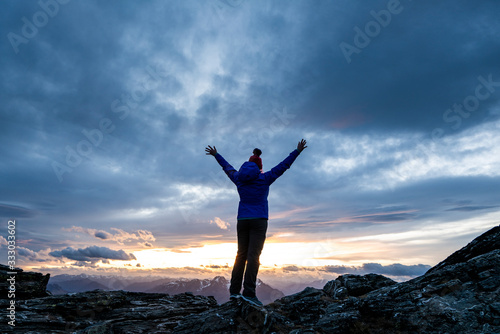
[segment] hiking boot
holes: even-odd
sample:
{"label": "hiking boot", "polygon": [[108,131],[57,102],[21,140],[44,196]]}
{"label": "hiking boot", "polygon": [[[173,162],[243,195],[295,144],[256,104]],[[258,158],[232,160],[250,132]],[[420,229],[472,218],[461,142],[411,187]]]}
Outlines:
{"label": "hiking boot", "polygon": [[237,293],[238,294],[231,294],[230,296],[230,300],[235,301],[240,298],[241,298],[241,294]]}
{"label": "hiking boot", "polygon": [[261,307],[263,306],[262,302],[259,301],[257,297],[250,297],[242,295],[241,298],[256,306]]}

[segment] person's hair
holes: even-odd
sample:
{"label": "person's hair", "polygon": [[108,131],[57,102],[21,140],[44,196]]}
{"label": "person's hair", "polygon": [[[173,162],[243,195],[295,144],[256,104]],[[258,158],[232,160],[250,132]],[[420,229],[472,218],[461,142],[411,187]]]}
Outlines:
{"label": "person's hair", "polygon": [[253,150],[253,154],[258,155],[256,156],[260,156],[262,153],[262,151],[260,149],[256,148]]}

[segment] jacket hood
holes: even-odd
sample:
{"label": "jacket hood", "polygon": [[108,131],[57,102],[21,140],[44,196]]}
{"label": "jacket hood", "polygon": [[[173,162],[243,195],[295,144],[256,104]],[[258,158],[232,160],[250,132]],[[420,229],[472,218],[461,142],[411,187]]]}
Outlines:
{"label": "jacket hood", "polygon": [[260,170],[255,162],[252,162],[248,161],[244,163],[243,163],[238,172],[238,174],[237,179],[242,182],[248,182],[258,178],[260,173]]}

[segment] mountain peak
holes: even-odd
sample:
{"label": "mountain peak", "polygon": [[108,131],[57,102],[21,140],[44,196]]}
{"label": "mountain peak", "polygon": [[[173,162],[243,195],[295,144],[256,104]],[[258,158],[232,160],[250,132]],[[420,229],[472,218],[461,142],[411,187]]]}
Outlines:
{"label": "mountain peak", "polygon": [[430,269],[429,268],[428,274],[439,270],[447,266],[466,262],[471,259],[494,251],[500,249],[500,225],[493,228],[476,238],[467,245],[461,249],[455,252],[448,257],[446,259]]}

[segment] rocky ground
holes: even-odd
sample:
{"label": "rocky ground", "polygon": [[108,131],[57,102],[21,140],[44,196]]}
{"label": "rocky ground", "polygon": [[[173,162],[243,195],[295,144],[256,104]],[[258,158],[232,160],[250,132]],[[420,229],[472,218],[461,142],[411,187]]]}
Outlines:
{"label": "rocky ground", "polygon": [[[500,333],[500,225],[479,237],[431,269],[424,275],[403,283],[397,283],[381,275],[344,275],[326,284],[323,289],[307,288],[299,293],[284,297],[262,308],[252,306],[243,301],[225,303],[219,306],[213,297],[195,296],[189,293],[175,295],[139,293],[119,291],[94,291],[68,295],[40,297],[16,300],[16,328],[2,325],[2,332],[29,333],[244,333],[489,333]],[[3,319],[7,319],[6,309],[9,304],[9,299],[0,299]],[[49,280],[44,276],[35,276],[39,280]],[[38,286],[33,283],[26,286]]]}

